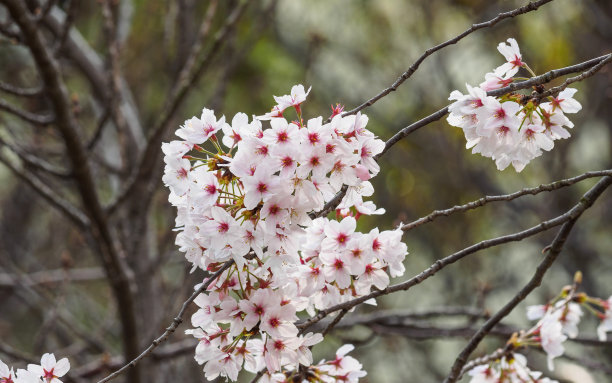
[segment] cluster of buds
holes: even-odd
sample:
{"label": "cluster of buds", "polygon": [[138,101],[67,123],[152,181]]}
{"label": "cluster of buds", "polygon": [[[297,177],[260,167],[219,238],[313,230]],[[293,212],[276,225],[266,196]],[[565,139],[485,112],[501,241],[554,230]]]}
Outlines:
{"label": "cluster of buds", "polygon": [[[230,124],[206,108],[201,116],[188,120],[175,134],[183,139],[163,144],[166,165],[163,180],[170,190],[170,202],[177,207],[177,243],[192,266],[213,272],[229,261],[234,261],[195,301],[200,308],[192,317],[193,328],[187,332],[199,340],[195,357],[198,363],[203,364],[207,379],[213,379],[220,375],[236,380],[241,370],[256,372],[266,368],[265,379],[298,371],[309,376],[327,376],[314,381],[333,382],[330,377],[341,376],[338,381],[357,381],[360,370],[329,369],[327,364],[314,366],[310,347],[324,339],[320,334],[301,333],[295,324],[298,313],[304,311],[311,315],[320,310],[370,293],[373,287],[383,290],[389,283],[389,276],[401,276],[404,271],[403,261],[407,253],[401,230],[382,231],[375,229],[366,234],[355,231],[360,215],[381,214],[385,211],[362,199],[373,194],[373,187],[368,180],[380,171],[374,157],[384,149],[384,143],[366,129],[368,117],[360,114],[342,117],[340,106],[333,107],[330,123],[324,122],[322,117],[302,120],[302,104],[309,92],[301,84],[291,88],[291,94],[275,98],[277,104],[271,112],[251,120],[243,113],[236,114]],[[349,189],[337,209],[336,220],[316,216],[344,185]],[[283,116],[288,108],[296,112],[296,121],[289,121]]]}
{"label": "cluster of buds", "polygon": [[8,366],[0,360],[0,382],[5,383],[63,383],[59,378],[63,377],[70,369],[70,364],[67,357],[56,361],[54,354],[47,353],[42,356],[40,365],[34,364],[29,364],[26,369],[18,369],[16,373],[13,368]]}
{"label": "cluster of buds", "polygon": [[498,169],[503,170],[511,164],[518,173],[532,160],[554,147],[554,141],[571,137],[567,128],[571,128],[575,125],[566,117],[565,113],[577,113],[582,107],[573,97],[577,89],[569,88],[565,89],[556,96],[550,96],[545,99],[537,96],[544,91],[542,87],[537,87],[533,97],[515,93],[509,93],[499,97],[486,96],[488,91],[502,88],[518,80],[526,80],[526,78],[514,77],[522,67],[532,75],[536,75],[523,60],[518,46],[515,40],[510,37],[508,45],[502,42],[498,46],[498,50],[508,61],[490,73],[486,74],[484,82],[477,88],[466,84],[468,94],[463,94],[457,90],[451,93],[449,99],[454,101],[449,107],[450,114],[447,119],[449,124],[463,129],[467,141],[466,148],[471,148],[473,153],[477,153],[495,160]]}

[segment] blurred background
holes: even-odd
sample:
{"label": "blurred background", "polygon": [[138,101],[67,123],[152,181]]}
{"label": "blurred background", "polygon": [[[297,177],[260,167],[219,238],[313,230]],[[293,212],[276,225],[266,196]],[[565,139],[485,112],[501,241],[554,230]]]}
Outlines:
{"label": "blurred background", "polygon": [[[167,142],[182,122],[207,107],[230,120],[237,111],[261,116],[275,104],[272,95],[284,95],[298,82],[313,88],[303,108],[305,118],[330,115],[330,104],[340,103],[350,110],[389,86],[428,48],[457,35],[470,26],[527,3],[523,1],[455,0],[251,1],[234,24],[227,21],[242,2],[183,0],[52,1],[52,7],[26,0],[28,8],[42,17],[36,26],[50,50],[54,49],[86,151],[94,184],[109,227],[135,277],[134,314],[139,333],[136,342],[141,350],[164,330],[203,274],[198,270],[192,274],[174,244],[174,210],[167,201],[168,192],[161,183],[162,164],[159,150],[151,157],[142,157],[145,147],[173,97],[183,67],[200,36],[201,25],[210,14],[210,30],[204,39],[200,61],[206,63],[166,122],[162,139]],[[32,124],[0,110],[0,204],[0,359],[24,367],[23,361],[51,351],[72,361],[71,381],[96,381],[124,361],[117,292],[109,285],[109,269],[103,265],[94,233],[68,220],[5,165],[12,164],[21,174],[28,174],[87,213],[61,135],[54,124]],[[376,191],[372,199],[387,214],[360,219],[360,230],[388,229],[432,212],[489,195],[502,194],[612,166],[612,71],[609,66],[593,77],[575,85],[584,110],[570,117],[575,124],[571,139],[555,142],[555,149],[531,162],[523,172],[497,170],[493,161],[466,151],[463,132],[442,120],[424,127],[400,142],[379,160],[382,171],[373,181]],[[385,141],[402,128],[448,104],[449,92],[482,82],[485,74],[505,61],[495,46],[511,36],[518,41],[524,59],[539,74],[609,53],[612,48],[612,3],[606,0],[556,0],[538,10],[483,29],[429,57],[402,87],[362,112],[369,116],[368,128]],[[448,318],[413,318],[399,326],[338,326],[315,351],[315,360],[331,357],[338,346],[349,341],[358,347],[353,353],[368,373],[363,382],[440,382],[481,317],[460,315]],[[389,309],[419,312],[450,306],[477,313],[496,312],[529,280],[555,230],[529,239],[479,252],[449,267],[422,284],[379,300],[378,307],[359,307],[361,314]],[[421,272],[436,260],[482,240],[522,230],[566,212],[596,180],[591,179],[565,189],[496,204],[438,220],[408,232],[404,238],[409,248],[404,279]],[[612,292],[612,197],[609,191],[580,219],[560,257],[541,286],[503,322],[510,328],[529,328],[524,312],[528,304],[544,303],[571,282],[577,269],[584,274],[583,292],[606,299]],[[144,364],[142,375],[147,382],[204,381],[203,371],[193,360],[194,341],[182,335],[187,323]],[[4,6],[0,6],[0,82],[33,90],[42,84],[32,57]],[[536,351],[527,352],[534,368],[565,382],[604,382],[612,379],[598,368],[566,359],[558,360],[555,371],[548,374],[544,357]],[[593,345],[566,342],[568,354],[612,370],[612,343]],[[49,115],[53,103],[40,91],[26,97],[0,91],[0,99],[31,113]],[[117,202],[142,158],[154,168],[127,199]],[[484,340],[473,356],[485,355],[504,344],[510,330]],[[598,322],[586,314],[581,327],[581,337],[593,339]],[[27,162],[27,154],[45,160],[44,165]],[[118,48],[113,72],[112,46]],[[61,27],[69,19],[69,33]],[[107,106],[117,105],[118,115]]]}

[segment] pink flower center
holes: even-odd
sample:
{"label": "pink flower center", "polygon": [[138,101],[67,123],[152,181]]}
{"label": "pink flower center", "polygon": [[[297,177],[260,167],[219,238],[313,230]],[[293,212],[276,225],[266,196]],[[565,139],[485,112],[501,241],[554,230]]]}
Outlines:
{"label": "pink flower center", "polygon": [[280,321],[276,317],[272,317],[274,318],[269,319],[268,324],[273,328],[275,328],[279,326],[280,325]]}
{"label": "pink flower center", "polygon": [[289,137],[286,131],[282,131],[277,134],[277,142],[287,142],[289,138]]}
{"label": "pink flower center", "polygon": [[382,246],[381,242],[376,238],[373,242],[372,247],[373,250],[376,251],[380,250]]}
{"label": "pink flower center", "polygon": [[53,367],[52,369],[48,371],[44,369],[43,370],[44,374],[43,378],[46,379],[51,379],[55,378],[55,377],[54,373],[53,375],[54,369]]}
{"label": "pink flower center", "polygon": [[257,187],[257,191],[260,193],[266,193],[268,189],[268,187],[266,183],[260,182]]}
{"label": "pink flower center", "polygon": [[506,115],[506,114],[503,108],[499,108],[494,115],[496,118],[501,119],[505,117]]}
{"label": "pink flower center", "polygon": [[308,136],[309,142],[314,145],[320,141],[318,133],[309,133]]}
{"label": "pink flower center", "polygon": [[179,169],[177,173],[179,178],[187,178],[188,172],[186,169],[182,168],[180,169]]}
{"label": "pink flower center", "polygon": [[344,265],[343,261],[339,259],[336,259],[333,266],[336,270],[340,270],[343,269],[343,265]]}
{"label": "pink flower center", "polygon": [[218,191],[217,190],[216,186],[212,185],[206,185],[204,189],[208,194],[214,194]]}
{"label": "pink flower center", "polygon": [[287,156],[287,157],[282,158],[281,162],[281,166],[284,167],[289,167],[293,165],[294,161],[291,157]]}
{"label": "pink flower center", "polygon": [[256,147],[255,153],[259,155],[266,156],[268,153],[268,147],[266,146],[261,146],[257,148]]}
{"label": "pink flower center", "polygon": [[220,222],[218,225],[218,232],[220,233],[224,233],[228,231],[229,229],[229,224],[226,222]]}

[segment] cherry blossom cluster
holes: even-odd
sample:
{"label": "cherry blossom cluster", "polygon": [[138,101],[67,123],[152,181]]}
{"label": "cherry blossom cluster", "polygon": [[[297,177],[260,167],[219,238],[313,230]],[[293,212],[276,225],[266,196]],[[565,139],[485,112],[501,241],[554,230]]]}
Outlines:
{"label": "cherry blossom cluster", "polygon": [[366,372],[362,370],[362,365],[354,358],[346,354],[354,349],[353,345],[347,344],[338,349],[335,359],[330,361],[321,360],[318,364],[310,366],[300,381],[300,372],[295,370],[289,370],[283,373],[268,374],[262,379],[262,383],[294,383],[298,381],[302,383],[317,382],[329,383],[342,382],[351,383],[358,382],[359,378],[366,376]]}
{"label": "cherry blossom cluster", "polygon": [[541,372],[530,370],[527,364],[527,359],[522,354],[512,353],[508,356],[505,356],[498,360],[491,363],[478,366],[468,372],[471,377],[470,383],[512,383],[519,382],[542,383],[558,383],[558,381],[543,377]]}
{"label": "cherry blossom cluster", "polygon": [[[538,321],[531,329],[515,334],[508,342],[511,351],[523,347],[541,347],[547,355],[548,367],[550,371],[554,370],[553,360],[565,353],[563,344],[568,338],[572,339],[578,336],[578,326],[583,315],[583,307],[588,312],[595,314],[601,322],[597,329],[599,340],[606,341],[606,332],[612,331],[612,296],[606,300],[589,296],[584,293],[577,293],[577,288],[582,279],[582,275],[578,271],[573,285],[565,287],[560,294],[545,305],[536,305],[527,307],[527,319]],[[543,382],[554,382],[545,378],[540,378],[541,372],[530,372],[536,380],[509,380],[508,375],[509,364],[506,358],[487,365],[481,365],[470,371],[472,378],[471,383],[528,381]],[[526,374],[528,370],[526,366],[524,357],[520,356],[520,369]],[[520,355],[511,352],[515,360]]]}
{"label": "cherry blossom cluster", "polygon": [[0,383],[63,383],[59,378],[63,377],[70,369],[70,364],[67,358],[63,358],[56,362],[55,354],[47,353],[42,356],[40,365],[34,364],[29,364],[26,369],[18,369],[16,373],[13,368],[8,366],[0,360]]}
{"label": "cherry blossom cluster", "polygon": [[535,326],[522,337],[525,340],[518,340],[528,345],[534,343],[540,345],[547,354],[548,360],[548,366],[549,370],[554,370],[553,359],[564,354],[564,348],[563,344],[568,338],[572,339],[578,337],[578,326],[583,315],[582,307],[588,312],[595,313],[601,322],[597,329],[599,340],[606,341],[606,332],[612,331],[612,311],[610,307],[612,297],[606,300],[589,296],[583,293],[575,293],[575,287],[566,287],[558,297],[545,305],[529,306],[527,312],[527,317],[531,320],[538,320]]}
{"label": "cherry blossom cluster", "polygon": [[[404,271],[403,260],[407,253],[400,229],[385,231],[374,229],[367,234],[355,231],[360,215],[381,214],[385,211],[362,199],[373,194],[373,187],[368,180],[380,171],[374,157],[384,149],[384,143],[366,129],[368,117],[360,114],[342,117],[340,106],[333,108],[329,123],[320,117],[302,120],[302,105],[310,91],[296,84],[289,95],[275,97],[276,103],[271,112],[251,120],[243,113],[237,113],[229,124],[224,117],[217,118],[212,110],[204,109],[201,116],[190,119],[175,133],[182,139],[163,144],[165,167],[164,182],[170,189],[170,202],[177,207],[177,244],[193,267],[215,272],[226,262],[234,261],[195,301],[200,308],[191,318],[193,328],[187,332],[199,340],[195,353],[196,362],[204,365],[205,376],[211,380],[220,375],[235,381],[242,369],[254,373],[266,368],[265,380],[298,371],[302,374],[323,377],[315,381],[332,382],[339,375],[338,381],[357,381],[362,366],[346,355],[347,348],[339,349],[336,363],[346,359],[346,367],[339,367],[330,362],[312,366],[311,346],[323,340],[321,334],[301,333],[295,324],[301,311],[313,315],[317,311],[389,286],[389,276],[401,276]],[[336,219],[316,216],[344,185],[349,188],[336,210]],[[288,109],[295,111],[296,121],[288,121],[284,116]]]}
{"label": "cherry blossom cluster", "polygon": [[514,77],[521,67],[536,76],[523,59],[516,41],[510,37],[507,44],[503,42],[498,45],[498,51],[508,60],[492,72],[486,74],[485,79],[477,88],[466,84],[467,95],[455,90],[450,95],[449,100],[455,101],[449,106],[448,124],[463,129],[467,141],[466,148],[494,160],[499,170],[503,170],[511,164],[518,173],[532,160],[554,147],[554,141],[571,137],[567,128],[571,128],[575,125],[564,114],[578,112],[581,108],[581,104],[573,98],[576,89],[566,88],[556,96],[550,96],[545,99],[514,93],[509,93],[499,97],[488,96],[486,92],[507,86],[514,81],[527,79],[522,77]]}

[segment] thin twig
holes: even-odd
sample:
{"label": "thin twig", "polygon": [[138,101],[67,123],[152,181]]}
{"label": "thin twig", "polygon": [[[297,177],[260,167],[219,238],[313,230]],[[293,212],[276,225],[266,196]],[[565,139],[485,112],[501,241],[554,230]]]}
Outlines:
{"label": "thin twig", "polygon": [[[405,291],[429,278],[445,267],[460,260],[466,256],[481,250],[507,243],[519,241],[565,223],[580,215],[585,210],[589,207],[591,203],[588,198],[590,192],[587,192],[577,204],[565,213],[523,231],[482,241],[472,245],[460,251],[438,260],[428,268],[405,282],[390,286],[382,290],[377,290],[367,295],[342,303],[338,304],[326,309],[322,310],[316,315],[297,326],[298,328],[303,329],[307,328],[321,320],[331,313],[340,310],[354,307],[370,299],[380,296],[403,290]],[[596,184],[595,189],[603,182],[610,182],[611,177],[607,176]]]}
{"label": "thin twig", "polygon": [[552,242],[547,248],[547,253],[545,258],[538,266],[530,281],[500,310],[485,322],[485,323],[471,339],[455,360],[450,372],[444,383],[454,383],[459,379],[462,372],[463,367],[467,362],[470,355],[493,327],[505,317],[538,286],[540,285],[546,272],[552,265],[561,252],[569,234],[574,226],[577,220],[586,209],[591,206],[594,202],[612,183],[612,177],[608,176],[601,180],[584,195],[580,202],[583,208],[579,210],[566,222],[563,225]]}
{"label": "thin twig", "polygon": [[475,24],[457,36],[433,47],[428,49],[389,87],[385,89],[375,96],[353,109],[344,113],[343,116],[354,114],[373,104],[390,93],[394,91],[416,72],[422,62],[429,56],[445,47],[456,43],[465,37],[477,30],[493,26],[502,20],[537,10],[541,6],[553,0],[540,0],[531,2],[526,5],[508,12],[500,13],[494,18],[486,22]]}
{"label": "thin twig", "polygon": [[552,88],[544,92],[538,94],[536,93],[534,97],[540,99],[551,96],[555,96],[565,89],[571,84],[575,82],[581,81],[587,78],[592,76],[600,70],[604,66],[612,61],[612,54],[608,54],[606,58],[602,60],[596,65],[589,70],[577,76],[566,79],[561,85]]}
{"label": "thin twig", "polygon": [[48,125],[54,122],[54,117],[51,115],[41,115],[32,113],[21,109],[8,103],[1,99],[0,100],[0,110],[7,112],[19,118],[24,121],[31,123],[35,125],[44,126]]}
{"label": "thin twig", "polygon": [[176,87],[172,90],[170,100],[162,112],[157,120],[157,124],[152,129],[153,132],[149,138],[145,149],[141,157],[137,171],[132,176],[124,190],[120,192],[115,201],[108,205],[107,211],[111,214],[115,211],[120,204],[128,198],[137,187],[144,187],[147,182],[158,165],[158,161],[150,159],[157,159],[161,149],[161,142],[166,132],[175,113],[188,93],[204,71],[209,66],[213,59],[220,50],[228,35],[234,28],[236,24],[249,2],[246,0],[242,0],[238,6],[234,8],[221,28],[215,35],[211,48],[185,78],[177,83]]}
{"label": "thin twig", "polygon": [[13,95],[23,97],[36,97],[42,93],[42,88],[41,86],[33,88],[25,88],[17,87],[13,85],[2,82],[0,82],[0,91]]}
{"label": "thin twig", "polygon": [[440,210],[436,210],[431,213],[412,222],[402,225],[401,229],[405,231],[411,230],[419,226],[432,221],[441,216],[448,216],[458,212],[462,212],[481,207],[491,202],[506,201],[510,201],[525,195],[534,195],[546,191],[552,191],[575,184],[583,180],[596,177],[611,176],[612,170],[601,170],[588,172],[574,177],[553,182],[548,184],[543,184],[536,187],[523,189],[509,194],[493,196],[486,196],[463,205],[457,205],[451,208]]}
{"label": "thin twig", "polygon": [[178,313],[171,323],[162,334],[151,343],[142,353],[118,370],[99,381],[96,383],[104,383],[114,379],[124,373],[128,369],[135,366],[139,361],[148,355],[161,344],[167,340],[169,336],[173,333],[182,322],[182,318],[190,304],[194,301],[196,297],[208,288],[221,274],[232,266],[234,262],[232,260],[226,262],[219,270],[209,277],[207,281],[202,284],[182,305]]}
{"label": "thin twig", "polygon": [[78,227],[82,228],[87,227],[91,224],[86,214],[77,207],[73,205],[50,188],[46,184],[33,174],[15,164],[10,160],[0,153],[0,162],[2,163],[18,177],[24,181],[29,185],[42,197],[61,213]]}
{"label": "thin twig", "polygon": [[58,167],[28,152],[23,149],[9,143],[0,137],[0,144],[8,148],[12,152],[18,156],[23,163],[31,167],[45,172],[49,174],[63,179],[71,177],[71,172],[67,170]]}
{"label": "thin twig", "polygon": [[[558,77],[578,72],[592,68],[597,68],[591,75],[602,68],[605,65],[599,65],[603,62],[608,63],[610,55],[604,55],[581,63],[566,67],[552,70],[539,76],[533,77],[528,80],[510,84],[509,86],[487,92],[488,96],[499,96],[517,90],[526,89],[531,87],[549,82]],[[375,156],[376,161],[389,150],[395,144],[405,137],[421,128],[441,119],[448,114],[448,105],[421,119],[402,129],[386,141],[385,146],[382,152]],[[346,193],[347,188],[344,188],[334,196],[332,200],[328,201],[321,212],[326,214],[337,207]],[[314,216],[323,216],[318,213]]]}

